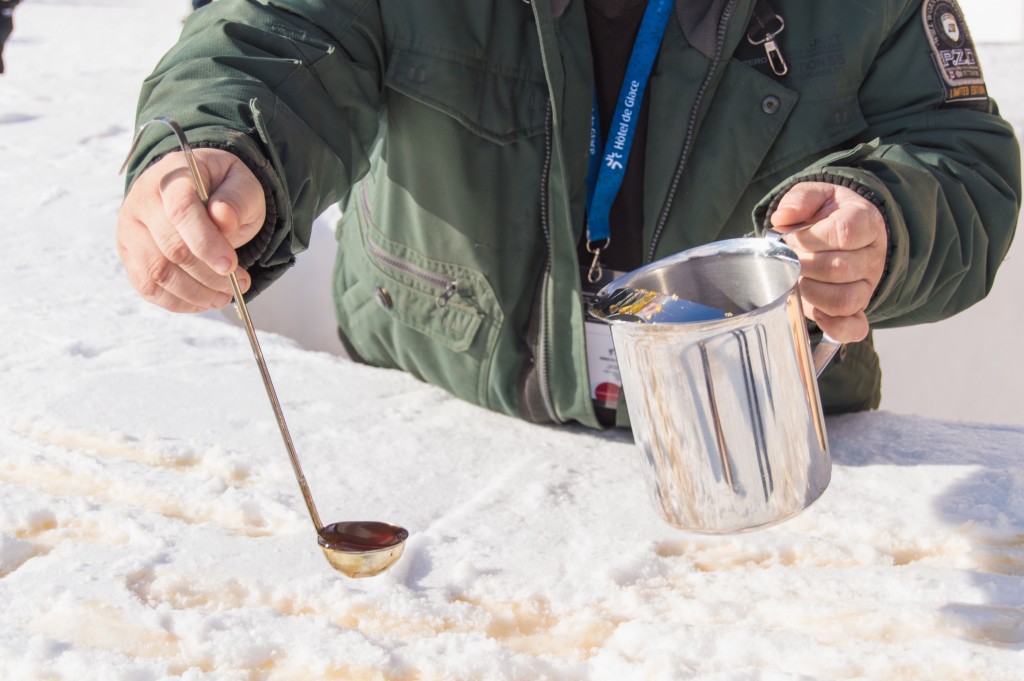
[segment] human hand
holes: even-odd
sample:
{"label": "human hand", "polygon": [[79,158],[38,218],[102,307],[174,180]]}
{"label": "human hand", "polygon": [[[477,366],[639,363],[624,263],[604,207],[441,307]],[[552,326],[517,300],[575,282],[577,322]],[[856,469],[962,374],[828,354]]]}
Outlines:
{"label": "human hand", "polygon": [[801,263],[800,290],[805,316],[813,321],[829,336],[842,343],[862,340],[868,335],[869,327],[865,311],[883,274],[888,246],[885,220],[880,210],[869,200],[849,188],[824,182],[805,182],[796,185],[785,194],[771,217],[772,228],[782,233],[786,244],[795,250]]}
{"label": "human hand", "polygon": [[[149,167],[133,184],[120,210],[117,225],[118,251],[132,285],[144,299],[174,312],[198,312],[226,306],[231,302],[230,286],[226,275],[239,268],[235,249],[251,240],[261,230],[266,214],[265,196],[261,184],[249,168],[234,154],[220,149],[198,148],[193,151],[200,173],[210,192],[210,200],[206,206],[200,200],[183,152],[170,153]],[[237,270],[236,276],[243,292],[252,282],[244,270]]]}

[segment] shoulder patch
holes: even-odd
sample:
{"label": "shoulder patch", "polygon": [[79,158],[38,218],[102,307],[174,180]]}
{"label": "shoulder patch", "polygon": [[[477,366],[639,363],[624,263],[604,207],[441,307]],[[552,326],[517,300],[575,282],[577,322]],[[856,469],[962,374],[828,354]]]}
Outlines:
{"label": "shoulder patch", "polygon": [[960,8],[956,0],[925,0],[922,6],[922,20],[932,51],[933,60],[946,91],[945,105],[964,105],[977,108],[988,108],[988,94],[974,44]]}

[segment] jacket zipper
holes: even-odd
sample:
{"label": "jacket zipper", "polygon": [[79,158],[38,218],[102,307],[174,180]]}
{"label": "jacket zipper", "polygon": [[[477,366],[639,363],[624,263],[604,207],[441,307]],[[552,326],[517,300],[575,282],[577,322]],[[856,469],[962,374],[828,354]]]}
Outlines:
{"label": "jacket zipper", "polygon": [[[550,377],[550,342],[551,329],[548,299],[552,266],[554,257],[554,245],[548,217],[549,205],[549,183],[553,153],[553,98],[549,91],[545,114],[545,137],[544,160],[540,181],[540,193],[539,206],[542,230],[547,248],[544,265],[541,275],[540,295],[540,309],[538,314],[537,355],[535,364],[537,373],[538,385],[545,410],[552,423],[562,423],[555,409],[551,392]],[[544,46],[544,36],[541,27],[541,18],[533,0],[523,0],[532,13],[538,32],[541,57],[546,74],[548,70],[548,58]]]}
{"label": "jacket zipper", "polygon": [[540,207],[541,225],[547,247],[540,293],[541,308],[539,319],[537,351],[537,360],[538,382],[543,402],[549,417],[553,423],[561,423],[554,408],[551,394],[549,368],[550,347],[547,297],[553,257],[553,246],[548,216],[549,199],[548,192],[552,154],[552,133],[553,123],[552,104],[549,98],[546,106],[545,121],[545,154],[540,183]]}
{"label": "jacket zipper", "polygon": [[[393,255],[385,251],[371,239],[368,232],[364,238],[365,248],[379,262],[399,272],[409,276],[433,288],[442,290],[440,294],[435,297],[435,303],[438,308],[444,307],[458,290],[458,283],[457,279],[434,273],[418,266],[418,265]],[[361,190],[364,212],[368,220],[372,225],[372,215],[370,211],[365,185]]]}
{"label": "jacket zipper", "polygon": [[715,54],[707,73],[700,87],[689,116],[683,150],[667,196],[660,213],[647,255],[647,262],[652,262],[655,258],[657,247],[667,222],[668,217],[676,192],[693,145],[698,114],[708,88],[721,63],[727,31],[738,0],[731,0],[723,11],[717,29]]}

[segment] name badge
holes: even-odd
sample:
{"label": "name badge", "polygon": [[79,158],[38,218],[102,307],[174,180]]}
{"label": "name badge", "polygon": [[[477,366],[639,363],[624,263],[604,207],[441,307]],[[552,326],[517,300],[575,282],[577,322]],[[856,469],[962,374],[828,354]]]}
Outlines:
{"label": "name badge", "polygon": [[599,291],[608,283],[625,273],[604,269],[600,279],[592,283],[588,281],[586,268],[582,268],[582,295],[585,313],[585,334],[590,391],[595,408],[599,413],[609,409],[613,416],[617,406],[622,385],[610,325],[590,315],[589,307]]}

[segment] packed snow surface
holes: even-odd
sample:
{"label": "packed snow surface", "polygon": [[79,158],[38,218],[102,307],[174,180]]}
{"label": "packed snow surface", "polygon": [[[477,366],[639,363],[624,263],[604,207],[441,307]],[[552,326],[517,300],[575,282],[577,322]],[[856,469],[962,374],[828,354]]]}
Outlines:
{"label": "packed snow surface", "polygon": [[[267,679],[462,680],[893,679],[1011,681],[1024,670],[1024,427],[933,420],[882,412],[828,419],[834,478],[822,498],[798,517],[766,531],[720,537],[686,534],[657,518],[643,484],[637,449],[627,433],[532,425],[476,408],[403,374],[363,367],[265,331],[262,344],[323,521],[382,520],[410,529],[405,555],[389,573],[355,581],[332,572],[319,550],[243,331],[214,317],[176,316],[146,304],[131,290],[114,249],[113,230],[122,192],[118,169],[132,137],[134,101],[141,80],[177,34],[187,2],[30,0],[19,6],[0,89],[0,178],[4,250],[0,287],[0,679],[246,680]],[[988,47],[987,73],[1020,68],[1021,46]]]}

